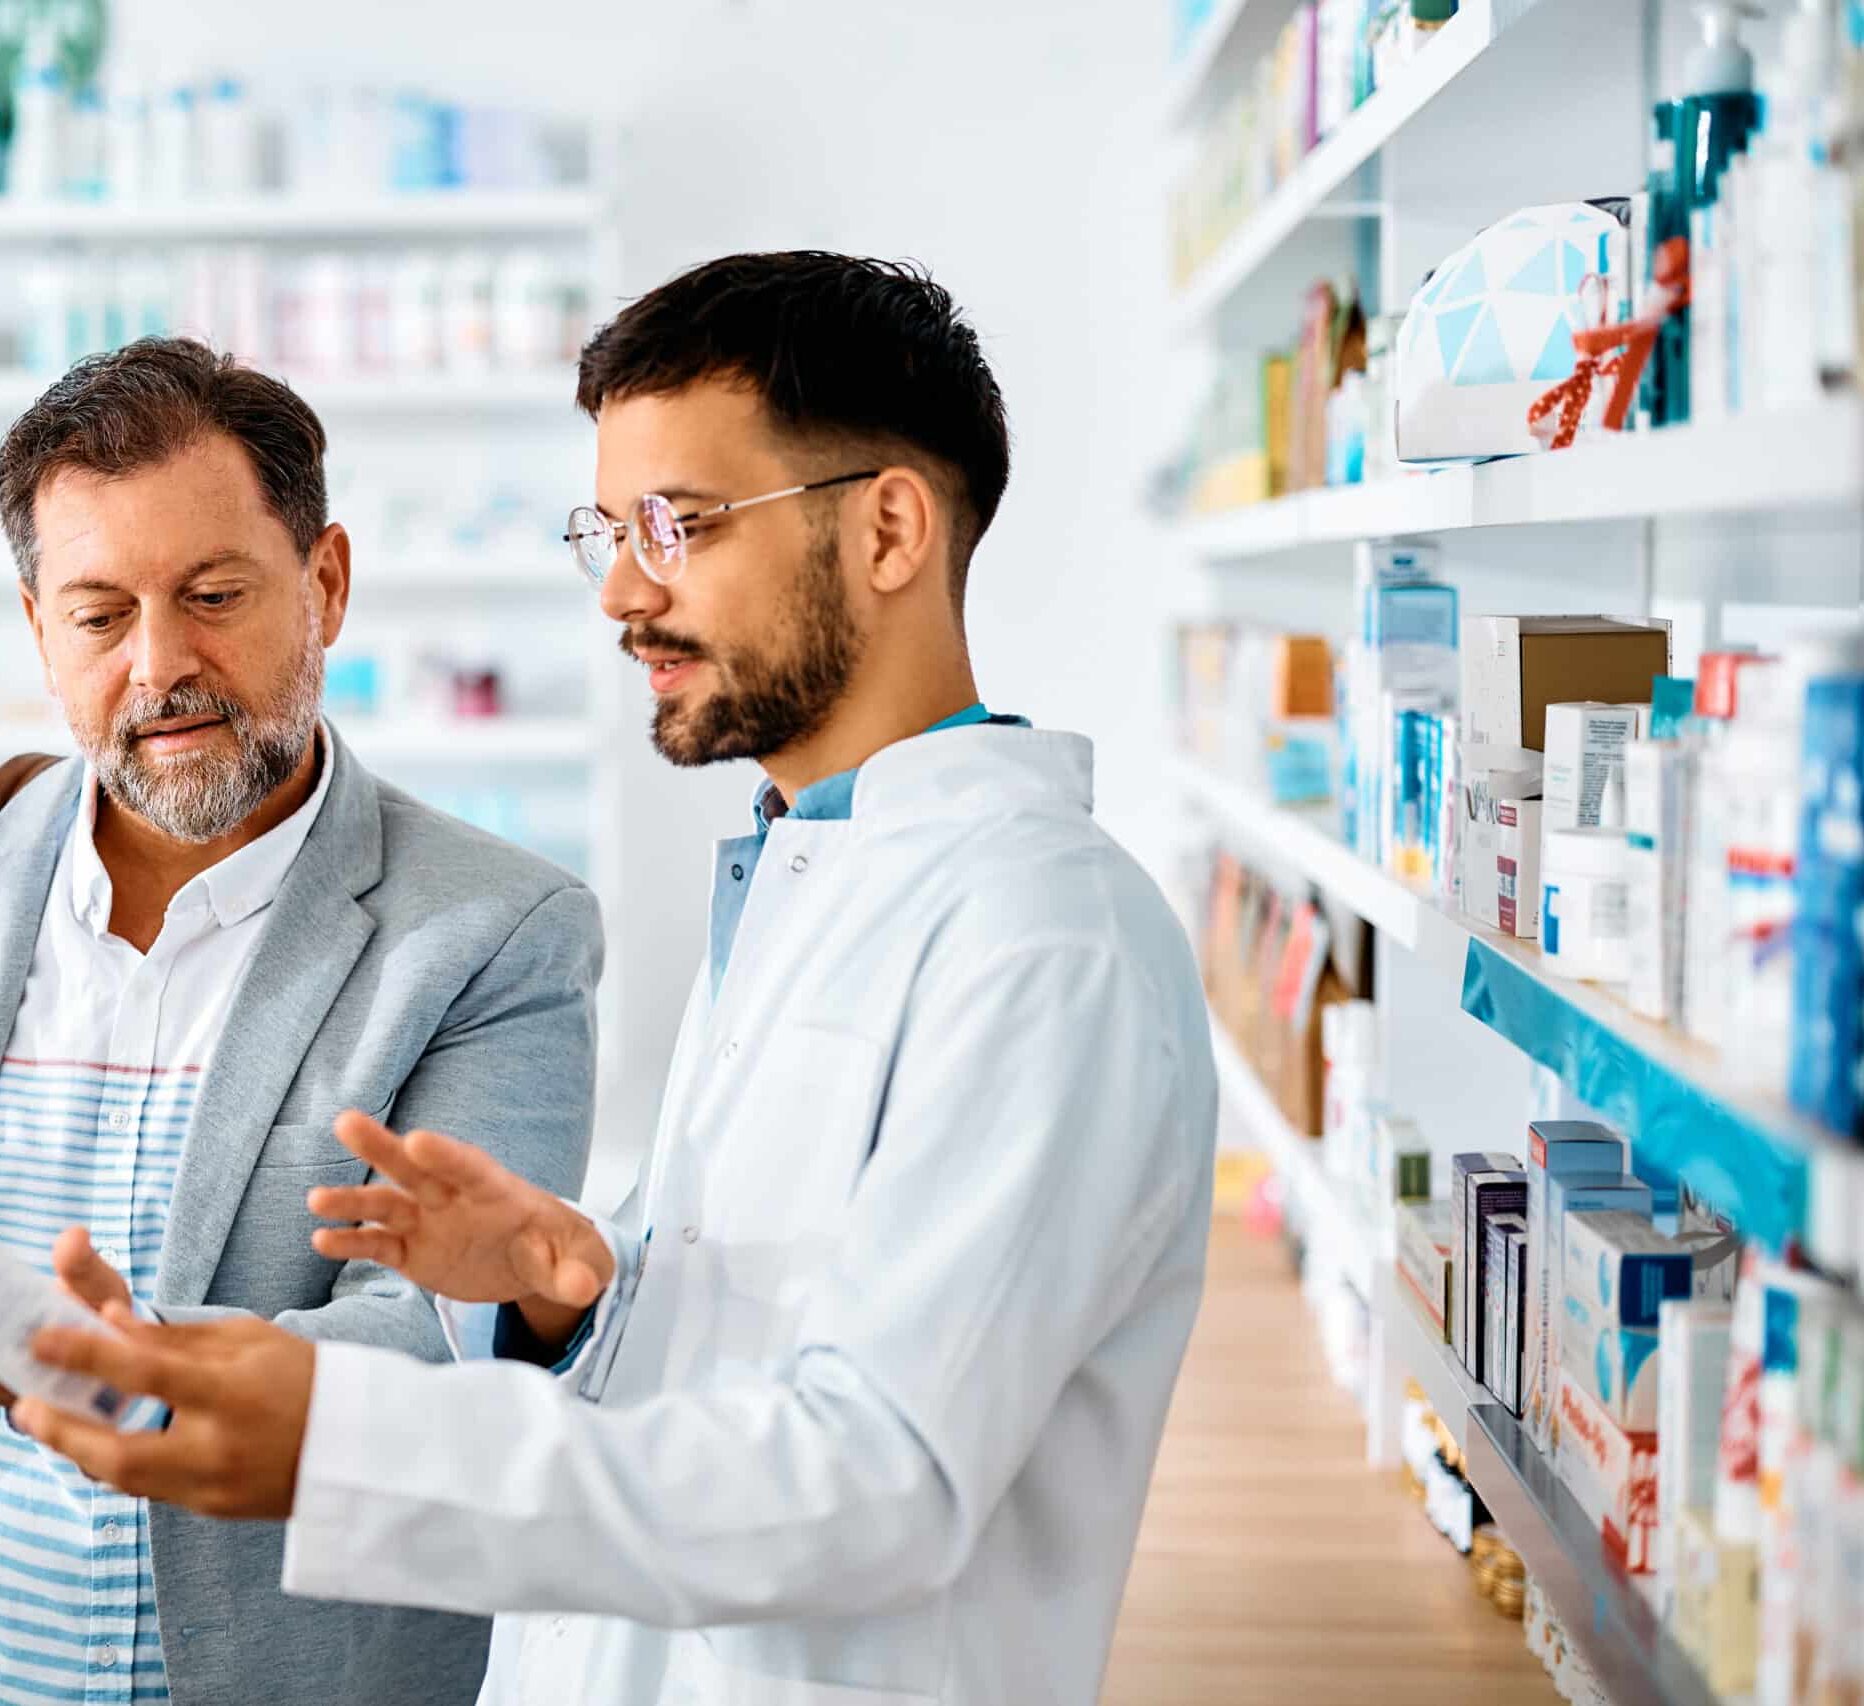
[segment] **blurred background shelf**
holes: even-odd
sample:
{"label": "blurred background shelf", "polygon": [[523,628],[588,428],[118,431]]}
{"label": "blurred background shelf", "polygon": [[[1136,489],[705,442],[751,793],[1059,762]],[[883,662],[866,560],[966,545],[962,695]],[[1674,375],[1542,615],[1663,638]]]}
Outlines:
{"label": "blurred background shelf", "polygon": [[581,763],[592,757],[598,748],[594,729],[582,718],[511,717],[370,719],[333,717],[332,721],[366,763],[480,764]]}
{"label": "blurred background shelf", "polygon": [[598,213],[598,198],[591,189],[564,188],[526,191],[465,190],[331,198],[278,194],[141,203],[61,201],[28,202],[0,198],[0,243],[35,243],[57,240],[109,242],[172,238],[200,241],[264,238],[499,236],[573,234],[585,230]]}
{"label": "blurred background shelf", "polygon": [[1329,217],[1375,218],[1379,205],[1355,200],[1332,206],[1329,199],[1366,163],[1374,158],[1433,99],[1482,55],[1493,39],[1489,0],[1466,0],[1462,8],[1396,81],[1372,95],[1315,147],[1183,287],[1173,307],[1173,323],[1180,334],[1196,333],[1308,220]]}
{"label": "blurred background shelf", "polygon": [[[282,375],[318,411],[391,416],[419,413],[485,411],[560,412],[567,421],[575,417],[575,369],[565,366],[530,371],[361,375],[323,377]],[[52,381],[45,375],[12,371],[0,373],[0,424],[24,411]]]}
{"label": "blurred background shelf", "polygon": [[1484,1386],[1468,1373],[1408,1284],[1393,1270],[1383,1292],[1384,1317],[1391,1350],[1402,1370],[1420,1384],[1434,1412],[1459,1446],[1464,1449],[1471,1409],[1493,1401]]}
{"label": "blurred background shelf", "polygon": [[1361,1299],[1371,1302],[1375,1281],[1377,1242],[1371,1224],[1343,1186],[1325,1171],[1320,1141],[1302,1135],[1293,1128],[1223,1025],[1212,1015],[1212,1042],[1222,1098],[1241,1128],[1267,1158],[1284,1183],[1287,1205],[1294,1209],[1312,1244],[1323,1245],[1328,1256]]}
{"label": "blurred background shelf", "polygon": [[1214,562],[1265,555],[1304,546],[1507,526],[1856,506],[1864,463],[1864,407],[1856,397],[1838,397],[1795,411],[1632,434],[1561,451],[1403,475],[1395,479],[1302,492],[1248,507],[1185,519],[1178,528],[1183,539],[1201,558]]}

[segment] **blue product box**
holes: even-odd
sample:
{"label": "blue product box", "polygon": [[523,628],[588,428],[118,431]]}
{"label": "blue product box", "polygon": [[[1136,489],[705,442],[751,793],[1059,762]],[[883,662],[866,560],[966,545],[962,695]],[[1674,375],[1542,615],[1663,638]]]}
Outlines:
{"label": "blue product box", "polygon": [[1864,905],[1864,676],[1815,679],[1808,687],[1802,753],[1801,813],[1796,885],[1796,915],[1829,928],[1842,929],[1853,925]]}
{"label": "blue product box", "polygon": [[1794,1016],[1789,1091],[1792,1102],[1802,1112],[1837,1131],[1864,1138],[1864,947],[1855,928],[1834,928],[1803,917],[1794,924]]}

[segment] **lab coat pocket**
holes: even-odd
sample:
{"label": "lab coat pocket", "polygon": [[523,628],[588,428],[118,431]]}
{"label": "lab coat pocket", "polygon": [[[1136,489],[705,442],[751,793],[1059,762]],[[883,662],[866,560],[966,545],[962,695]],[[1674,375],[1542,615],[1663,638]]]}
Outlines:
{"label": "lab coat pocket", "polygon": [[707,1150],[705,1204],[708,1235],[727,1251],[780,1250],[821,1245],[838,1231],[873,1139],[885,1063],[879,1046],[861,1035],[817,1026],[785,1025],[774,1028],[741,1085],[731,1094]]}

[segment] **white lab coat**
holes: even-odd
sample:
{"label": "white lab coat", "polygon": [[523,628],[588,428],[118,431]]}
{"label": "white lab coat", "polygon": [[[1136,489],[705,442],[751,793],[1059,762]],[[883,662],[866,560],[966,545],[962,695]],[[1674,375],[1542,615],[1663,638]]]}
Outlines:
{"label": "white lab coat", "polygon": [[567,1375],[478,1361],[439,1371],[363,1346],[321,1346],[284,1579],[291,1592],[499,1614],[484,1706],[1088,1706],[1096,1698],[1157,1444],[1201,1289],[1217,1100],[1203,1001],[1184,933],[1150,881],[1092,822],[1090,743],[1071,735],[980,725],[938,732],[883,750],[862,769],[850,821],[776,821],[758,868],[716,1007],[702,974],[685,1015],[647,1178],[613,1230],[623,1263],[590,1345]]}

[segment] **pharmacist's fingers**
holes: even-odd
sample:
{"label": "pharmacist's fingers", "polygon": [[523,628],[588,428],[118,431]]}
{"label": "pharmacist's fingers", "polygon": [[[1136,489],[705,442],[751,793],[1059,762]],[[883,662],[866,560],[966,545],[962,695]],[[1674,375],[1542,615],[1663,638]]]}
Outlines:
{"label": "pharmacist's fingers", "polygon": [[400,1233],[412,1233],[420,1224],[421,1210],[415,1199],[396,1185],[364,1185],[351,1187],[320,1187],[307,1193],[307,1206],[312,1214],[323,1219],[376,1225]]}
{"label": "pharmacist's fingers", "polygon": [[448,1200],[450,1193],[433,1178],[411,1154],[407,1142],[393,1133],[386,1125],[356,1110],[349,1110],[337,1116],[332,1130],[340,1142],[374,1171],[387,1178],[421,1201],[435,1206]]}
{"label": "pharmacist's fingers", "polygon": [[398,1234],[370,1227],[319,1228],[312,1233],[311,1244],[316,1253],[335,1262],[367,1261],[400,1271],[408,1259],[408,1247],[405,1239]]}

